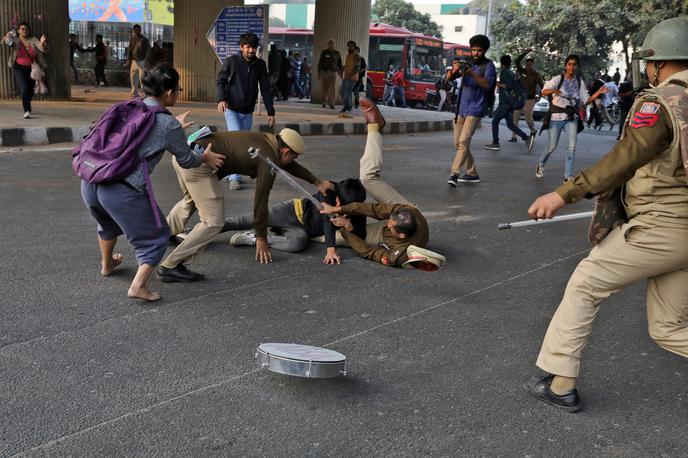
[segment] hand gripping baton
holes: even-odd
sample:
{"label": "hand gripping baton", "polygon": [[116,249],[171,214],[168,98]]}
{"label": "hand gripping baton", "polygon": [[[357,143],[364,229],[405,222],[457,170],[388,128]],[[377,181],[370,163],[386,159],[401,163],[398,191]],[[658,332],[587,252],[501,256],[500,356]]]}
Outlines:
{"label": "hand gripping baton", "polygon": [[302,192],[304,196],[314,204],[318,209],[322,209],[321,203],[316,199],[292,177],[286,172],[275,164],[272,160],[260,154],[260,150],[250,146],[248,149],[249,156],[253,159],[259,158],[266,162],[273,172],[274,173],[278,173],[287,180],[288,183],[298,190]]}
{"label": "hand gripping baton", "polygon": [[498,229],[501,230],[539,225],[559,222],[573,220],[591,218],[594,212],[590,211],[588,212],[583,212],[557,216],[550,219],[530,220],[508,223],[504,223],[498,224]]}

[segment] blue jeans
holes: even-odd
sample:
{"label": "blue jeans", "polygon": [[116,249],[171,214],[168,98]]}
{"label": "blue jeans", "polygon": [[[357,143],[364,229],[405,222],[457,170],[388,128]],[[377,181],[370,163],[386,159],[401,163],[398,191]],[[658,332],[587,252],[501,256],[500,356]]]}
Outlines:
{"label": "blue jeans", "polygon": [[513,122],[513,109],[509,105],[500,102],[496,110],[493,115],[492,126],[493,143],[499,144],[499,124],[502,119],[506,119],[506,123],[508,128],[517,135],[524,140],[527,140],[528,136],[516,125]]}
{"label": "blue jeans", "polygon": [[[252,128],[252,113],[246,114],[237,112],[227,109],[224,113],[228,131],[237,131],[246,130],[250,131]],[[228,180],[233,181],[240,181],[240,174],[231,174],[228,178]]]}
{"label": "blue jeans", "polygon": [[566,154],[566,160],[564,176],[569,177],[573,176],[573,166],[575,154],[578,124],[578,118],[571,119],[573,120],[550,121],[548,132],[549,140],[547,148],[540,157],[539,164],[544,167],[551,154],[556,150],[561,133],[566,128],[568,137],[568,148]]}
{"label": "blue jeans", "polygon": [[351,112],[352,108],[352,97],[353,89],[357,81],[347,79],[343,79],[340,90],[340,94],[342,98],[344,104],[343,111],[347,112]]}
{"label": "blue jeans", "polygon": [[403,86],[394,86],[389,88],[389,96],[385,103],[388,104],[394,102],[396,106],[405,108],[407,107],[405,99],[405,94]]}

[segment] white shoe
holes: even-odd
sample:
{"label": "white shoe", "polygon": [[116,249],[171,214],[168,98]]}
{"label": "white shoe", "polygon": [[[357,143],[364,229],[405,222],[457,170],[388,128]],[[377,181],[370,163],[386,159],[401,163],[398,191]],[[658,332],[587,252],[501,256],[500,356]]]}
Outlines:
{"label": "white shoe", "polygon": [[249,230],[251,231],[240,232],[233,235],[230,239],[229,243],[233,246],[256,246],[256,238],[254,230]]}
{"label": "white shoe", "polygon": [[229,180],[229,189],[232,190],[240,190],[244,188],[239,180]]}
{"label": "white shoe", "polygon": [[24,119],[30,119],[32,118],[31,113],[30,111],[26,111],[23,116]]}
{"label": "white shoe", "polygon": [[536,166],[535,176],[538,178],[542,178],[544,175],[544,167],[542,166],[538,163],[537,168]]}

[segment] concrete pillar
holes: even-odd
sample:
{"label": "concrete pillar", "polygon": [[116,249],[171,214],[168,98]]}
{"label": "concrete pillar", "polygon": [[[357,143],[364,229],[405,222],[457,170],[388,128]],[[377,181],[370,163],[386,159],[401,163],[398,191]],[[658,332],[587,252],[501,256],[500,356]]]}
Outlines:
{"label": "concrete pillar", "polygon": [[[0,5],[0,33],[4,36],[10,29],[12,25],[16,26],[20,22],[25,21],[29,23],[32,33],[39,38],[43,34],[47,35],[48,47],[45,61],[48,66],[46,70],[46,81],[49,91],[47,96],[40,96],[40,100],[68,100],[71,95],[71,85],[69,61],[68,28],[69,18],[67,0],[1,0]],[[9,49],[3,42],[0,54],[0,99],[10,99],[18,97],[18,91],[15,85],[13,71],[7,64],[10,53]]]}
{"label": "concrete pillar", "polygon": [[216,97],[216,76],[222,66],[206,39],[206,35],[221,9],[228,6],[244,6],[243,0],[174,0],[174,63],[181,76],[180,86],[184,89],[181,95],[182,100],[214,102]]}
{"label": "concrete pillar", "polygon": [[312,103],[321,103],[320,82],[317,77],[317,65],[321,51],[326,48],[328,39],[334,39],[336,43],[335,48],[341,52],[343,63],[347,53],[345,44],[350,40],[355,41],[361,49],[361,54],[367,61],[368,49],[371,4],[370,0],[316,0],[315,19],[314,17],[313,58],[312,99]]}

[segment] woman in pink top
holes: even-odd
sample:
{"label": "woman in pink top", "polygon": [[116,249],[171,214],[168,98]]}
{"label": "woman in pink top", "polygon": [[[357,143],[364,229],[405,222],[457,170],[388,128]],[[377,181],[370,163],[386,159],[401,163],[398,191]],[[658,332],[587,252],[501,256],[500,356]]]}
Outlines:
{"label": "woman in pink top", "polygon": [[15,79],[21,95],[25,119],[31,118],[31,102],[34,92],[34,82],[31,78],[31,69],[32,63],[42,58],[42,54],[46,52],[46,46],[47,40],[45,35],[41,36],[40,40],[31,36],[28,23],[22,21],[18,28],[18,35],[13,31],[7,33],[4,38],[5,44],[10,47],[11,53],[8,62],[9,67],[13,68]]}

